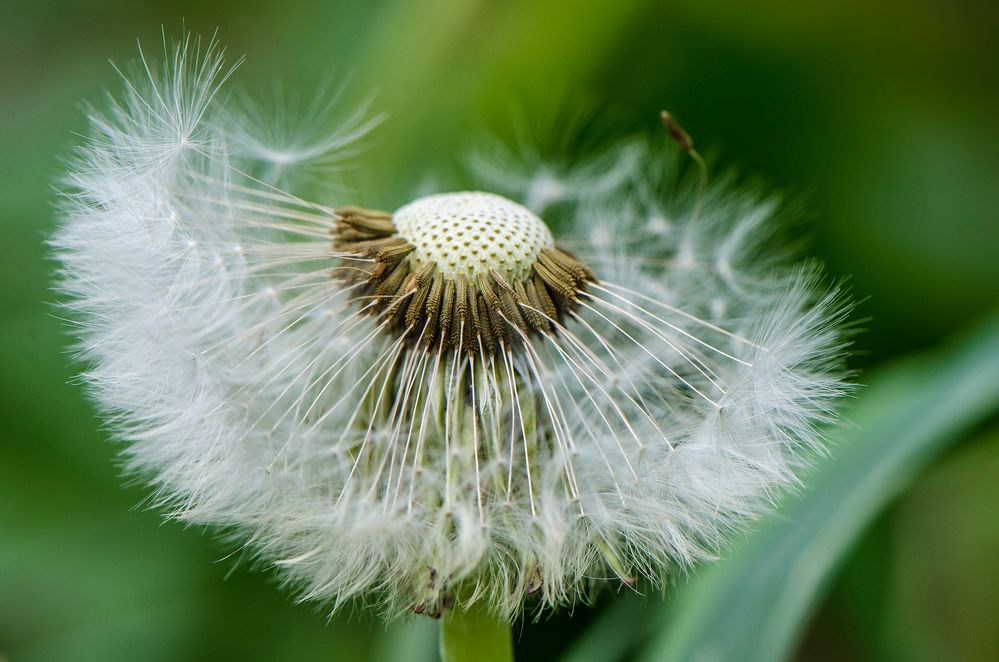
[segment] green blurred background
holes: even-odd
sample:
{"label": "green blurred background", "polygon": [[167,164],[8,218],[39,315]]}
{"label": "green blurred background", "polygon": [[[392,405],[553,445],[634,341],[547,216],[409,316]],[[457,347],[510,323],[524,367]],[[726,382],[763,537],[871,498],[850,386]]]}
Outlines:
{"label": "green blurred background", "polygon": [[[236,76],[242,86],[267,94],[276,80],[305,97],[324,76],[350,76],[359,99],[373,89],[388,119],[362,163],[392,179],[416,179],[435,162],[467,149],[480,133],[515,108],[552,108],[567,98],[585,98],[612,119],[611,133],[656,132],[658,110],[671,109],[720,168],[735,167],[804,201],[808,251],[824,260],[833,277],[849,277],[866,330],[858,339],[854,365],[871,373],[902,356],[933,348],[999,305],[999,4],[964,0],[778,2],[620,0],[616,2],[411,0],[280,3],[266,0],[74,2],[6,0],[0,8],[0,443],[0,660],[294,660],[433,659],[436,631],[429,621],[387,627],[359,613],[333,619],[275,589],[273,578],[227,558],[232,549],[206,532],[168,524],[140,506],[147,489],[121,479],[112,446],[73,378],[66,328],[54,317],[45,239],[53,227],[54,190],[62,155],[86,125],[79,104],[118,84],[107,60],[131,61],[138,36],[152,51],[161,31],[219,32],[230,53],[248,57]],[[994,414],[920,476],[856,543],[798,647],[798,659],[999,659],[999,431]],[[612,600],[610,595],[590,607],[515,628],[519,659],[550,659],[564,652]]]}

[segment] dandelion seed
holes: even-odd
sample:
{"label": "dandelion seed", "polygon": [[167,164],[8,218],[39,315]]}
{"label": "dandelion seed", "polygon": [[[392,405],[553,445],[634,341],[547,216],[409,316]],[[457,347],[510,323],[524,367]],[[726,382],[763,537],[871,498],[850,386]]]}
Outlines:
{"label": "dandelion seed", "polygon": [[[125,444],[129,468],[151,479],[158,503],[177,519],[234,530],[260,558],[274,565],[304,596],[339,607],[356,597],[382,602],[388,614],[439,614],[455,603],[480,603],[502,617],[586,598],[595,583],[661,581],[673,570],[716,554],[729,532],[766,509],[822,446],[817,426],[832,419],[831,403],[844,390],[837,364],[843,347],[836,330],[845,310],[837,294],[820,294],[814,269],[780,265],[766,235],[772,204],[722,187],[691,203],[660,148],[630,142],[578,170],[599,174],[599,185],[506,161],[492,162],[479,191],[431,193],[392,211],[374,211],[338,194],[335,204],[314,203],[294,193],[294,164],[340,163],[371,124],[352,114],[343,132],[311,145],[291,136],[300,157],[268,147],[218,93],[229,73],[214,42],[202,51],[190,37],[166,54],[169,66],[160,72],[146,59],[108,112],[91,114],[92,137],[75,154],[67,179],[62,228],[52,242],[63,265],[61,286],[78,321],[88,384]],[[557,237],[543,218],[554,196],[567,216]]]}

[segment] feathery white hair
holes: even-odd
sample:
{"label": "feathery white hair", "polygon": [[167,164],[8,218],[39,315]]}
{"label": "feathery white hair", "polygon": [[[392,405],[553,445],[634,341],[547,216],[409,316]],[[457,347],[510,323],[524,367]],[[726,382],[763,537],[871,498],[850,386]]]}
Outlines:
{"label": "feathery white hair", "polygon": [[232,531],[262,560],[277,567],[306,599],[326,600],[335,608],[356,597],[380,603],[391,616],[413,610],[436,614],[453,602],[484,601],[494,613],[512,618],[527,604],[541,607],[579,600],[602,578],[629,581],[636,574],[660,582],[671,570],[714,555],[729,533],[766,509],[822,446],[818,426],[832,419],[831,403],[842,391],[842,297],[822,292],[814,267],[786,266],[771,236],[775,202],[715,186],[695,219],[690,188],[676,185],[677,163],[662,150],[631,141],[567,171],[509,153],[472,162],[483,189],[500,192],[541,213],[561,214],[556,239],[595,275],[548,313],[510,293],[526,324],[518,328],[501,305],[506,343],[483,321],[492,350],[479,338],[441,332],[434,344],[393,330],[385,315],[365,315],[364,280],[334,277],[353,258],[358,270],[372,259],[335,248],[330,236],[345,212],[296,196],[284,174],[296,164],[335,163],[372,124],[355,113],[339,133],[308,144],[295,134],[278,146],[265,140],[282,132],[260,130],[221,93],[227,74],[219,48],[187,38],[167,53],[167,65],[159,70],[143,59],[107,112],[90,111],[91,135],[71,160],[55,249],[62,264],[61,286],[78,327],[87,383],[125,446],[129,469],[150,479],[170,517]]}

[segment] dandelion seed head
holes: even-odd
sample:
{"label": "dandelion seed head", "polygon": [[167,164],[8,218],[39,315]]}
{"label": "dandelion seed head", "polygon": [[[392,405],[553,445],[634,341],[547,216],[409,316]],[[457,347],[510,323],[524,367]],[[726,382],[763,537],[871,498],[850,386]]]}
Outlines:
{"label": "dandelion seed head", "polygon": [[[219,91],[229,75],[218,47],[187,39],[164,53],[165,69],[146,56],[108,112],[91,111],[91,138],[74,155],[65,180],[61,228],[51,242],[62,265],[60,285],[69,312],[77,321],[86,382],[122,444],[127,467],[154,485],[154,500],[171,518],[225,529],[307,598],[340,609],[358,600],[378,603],[390,618],[414,612],[436,616],[456,603],[480,602],[503,616],[586,600],[597,585],[664,581],[672,572],[718,554],[731,532],[768,509],[823,447],[820,426],[834,420],[834,401],[843,392],[841,324],[846,309],[841,294],[827,291],[813,265],[790,265],[772,235],[775,201],[722,183],[709,190],[698,215],[666,148],[629,140],[587,159],[547,166],[537,153],[478,152],[473,167],[478,192],[424,193],[394,212],[373,210],[340,187],[327,205],[294,190],[295,167],[348,162],[358,138],[374,124],[349,112],[341,133],[310,141],[287,128],[279,136],[301,156],[291,160]],[[558,173],[558,189],[539,193],[538,173]],[[555,235],[543,219],[556,206],[562,217]],[[324,125],[310,114],[308,128]]]}

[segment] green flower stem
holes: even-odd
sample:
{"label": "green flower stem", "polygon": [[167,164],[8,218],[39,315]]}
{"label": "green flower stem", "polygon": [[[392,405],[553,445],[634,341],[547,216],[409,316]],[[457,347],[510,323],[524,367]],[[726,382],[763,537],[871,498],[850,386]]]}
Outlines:
{"label": "green flower stem", "polygon": [[498,619],[477,604],[467,610],[449,609],[442,615],[441,626],[440,651],[443,662],[511,662],[513,658],[511,626],[508,622]]}

